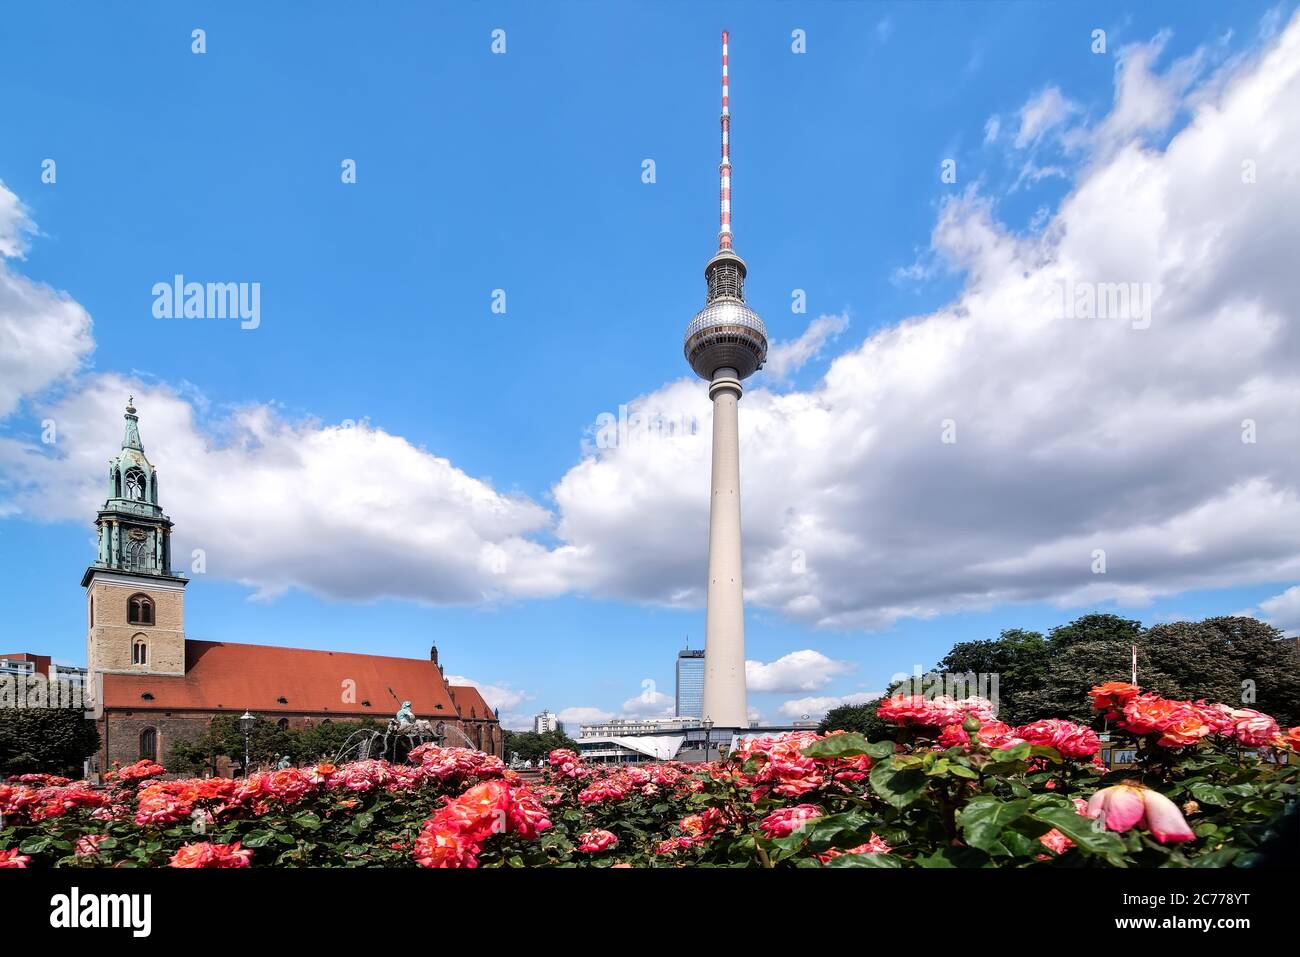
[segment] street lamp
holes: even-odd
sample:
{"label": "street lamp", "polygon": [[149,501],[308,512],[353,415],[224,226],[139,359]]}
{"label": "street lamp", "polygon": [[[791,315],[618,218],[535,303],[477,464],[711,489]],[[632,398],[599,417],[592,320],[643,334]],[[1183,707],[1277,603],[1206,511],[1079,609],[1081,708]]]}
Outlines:
{"label": "street lamp", "polygon": [[244,714],[239,718],[239,726],[244,736],[245,744],[245,754],[244,773],[247,778],[250,772],[250,737],[255,725],[256,719],[247,709]]}
{"label": "street lamp", "polygon": [[714,723],[710,717],[705,717],[701,723],[701,725],[705,732],[705,736],[706,756],[705,754],[706,764],[710,760],[711,752],[711,733]]}

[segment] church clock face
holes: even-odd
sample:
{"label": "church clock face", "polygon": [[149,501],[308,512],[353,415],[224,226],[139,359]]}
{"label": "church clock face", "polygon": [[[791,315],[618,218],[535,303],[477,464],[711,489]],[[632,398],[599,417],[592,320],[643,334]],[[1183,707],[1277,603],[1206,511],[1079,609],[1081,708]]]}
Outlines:
{"label": "church clock face", "polygon": [[124,545],[126,554],[125,556],[128,567],[143,568],[146,563],[148,533],[143,528],[130,528],[127,533],[127,537]]}

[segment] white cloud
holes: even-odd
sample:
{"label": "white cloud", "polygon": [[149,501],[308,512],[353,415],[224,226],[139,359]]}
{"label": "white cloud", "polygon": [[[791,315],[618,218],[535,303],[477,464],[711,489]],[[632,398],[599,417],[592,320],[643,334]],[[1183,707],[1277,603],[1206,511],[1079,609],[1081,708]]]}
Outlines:
{"label": "white cloud", "polygon": [[1260,602],[1260,610],[1264,613],[1266,621],[1285,632],[1292,635],[1300,634],[1300,585],[1292,587],[1277,595]]}
{"label": "white cloud", "polygon": [[[0,182],[0,419],[12,413],[24,396],[40,392],[76,371],[93,347],[90,316],[82,307],[68,297],[12,271],[4,259],[21,257],[26,248],[25,236],[35,230],[17,197]],[[0,502],[0,516],[5,513]]]}
{"label": "white cloud", "polygon": [[533,698],[533,694],[522,690],[506,686],[481,682],[463,675],[445,675],[451,685],[472,686],[478,689],[489,706],[504,713],[513,710],[519,705]]}
{"label": "white cloud", "polygon": [[853,705],[864,704],[880,697],[884,692],[864,692],[841,696],[814,696],[788,700],[780,706],[779,713],[784,717],[794,720],[821,720],[829,710],[842,705]]}
{"label": "white cloud", "polygon": [[1001,119],[996,115],[991,115],[986,122],[984,130],[984,144],[992,144],[997,139],[1001,129]]}
{"label": "white cloud", "polygon": [[[1027,236],[999,223],[993,199],[970,190],[944,204],[932,236],[933,253],[966,275],[960,295],[942,308],[883,328],[835,359],[815,387],[777,393],[755,376],[740,406],[746,597],[753,605],[824,626],[856,628],[1017,601],[1138,603],[1188,589],[1300,579],[1300,501],[1294,451],[1300,444],[1300,332],[1293,315],[1300,296],[1300,110],[1300,18],[1294,18],[1258,59],[1237,62],[1196,86],[1205,58],[1187,57],[1153,80],[1151,65],[1163,40],[1128,51],[1117,74],[1116,106],[1081,147],[1097,151],[1057,210]],[[160,470],[163,502],[177,523],[178,555],[204,547],[212,576],[246,583],[264,597],[295,587],[354,601],[390,596],[434,603],[492,601],[570,593],[698,607],[704,594],[711,409],[703,382],[683,377],[629,403],[634,409],[695,417],[699,430],[591,451],[552,487],[553,508],[502,491],[383,428],[289,421],[268,406],[253,405],[214,416],[173,389],[111,374],[82,375],[55,396],[44,390],[72,374],[92,346],[89,318],[77,303],[6,270],[0,277],[0,416],[28,397],[34,416],[0,442],[0,510],[84,523],[105,498],[104,461],[115,449],[126,393],[136,393],[146,446]],[[1121,320],[1059,318],[1053,289],[1122,282],[1149,283],[1154,298],[1149,329]],[[1042,102],[1021,132],[1032,139],[1059,125]],[[1162,147],[1148,140],[1184,108],[1193,118]],[[59,425],[57,445],[41,445],[31,424],[49,416]],[[788,361],[816,352],[809,328]],[[1256,163],[1256,183],[1242,183],[1242,158]],[[1106,574],[1092,574],[1095,549],[1106,550]],[[1258,441],[1239,441],[1246,419],[1256,422]],[[945,419],[955,423],[957,442],[941,442]]]}
{"label": "white cloud", "polygon": [[23,258],[27,249],[27,240],[29,235],[35,232],[35,227],[19,198],[0,181],[0,258]]}
{"label": "white cloud", "polygon": [[180,571],[189,571],[191,549],[204,550],[208,574],[245,583],[270,598],[293,586],[336,598],[363,600],[386,596],[441,603],[477,602],[505,597],[557,594],[565,588],[559,556],[526,537],[549,527],[550,513],[526,498],[504,494],[405,439],[364,423],[354,426],[286,422],[268,405],[247,406],[201,427],[193,405],[170,388],[105,374],[85,377],[76,390],[38,407],[38,416],[56,422],[59,440],[52,448],[14,438],[0,439],[0,502],[39,518],[86,521],[107,497],[105,464],[122,433],[122,407],[133,392],[146,451],[159,471],[162,503],[177,522],[175,554]]}
{"label": "white cloud", "polygon": [[[1039,231],[1018,236],[998,221],[992,200],[971,191],[945,204],[933,234],[934,249],[966,276],[966,286],[952,304],[884,329],[833,361],[824,378],[809,390],[775,394],[757,377],[740,404],[746,599],[804,621],[839,627],[881,627],[902,616],[922,617],[1019,601],[1142,603],[1158,595],[1300,576],[1300,501],[1294,451],[1300,444],[1300,328],[1292,319],[1300,288],[1293,252],[1300,247],[1300,111],[1300,19],[1256,62],[1240,65],[1163,149],[1132,141],[1091,166]],[[698,606],[705,579],[710,412],[703,384],[682,379],[638,400],[645,408],[688,409],[700,419],[700,431],[652,447],[601,450],[573,468],[554,488],[560,538],[573,546],[571,569],[592,593]],[[1149,283],[1152,321],[1062,318],[1055,289],[1123,282]],[[1257,183],[1241,183],[1242,145],[1257,163]],[[1245,419],[1258,423],[1258,442],[1240,441]],[[1093,574],[1093,552],[1106,550],[1106,574]],[[957,442],[940,441],[948,419],[955,423]]]}
{"label": "white cloud", "polygon": [[571,737],[575,737],[580,725],[607,721],[617,716],[612,713],[593,707],[569,707],[560,711],[557,716],[566,726],[566,732]]}
{"label": "white cloud", "polygon": [[640,694],[624,701],[622,708],[622,717],[629,718],[642,718],[647,719],[670,718],[675,715],[676,702],[674,697],[649,688]]}
{"label": "white cloud", "polygon": [[1204,65],[1207,57],[1205,50],[1199,50],[1188,56],[1174,61],[1163,74],[1153,69],[1169,38],[1168,33],[1163,32],[1148,42],[1125,46],[1116,53],[1114,106],[1095,133],[1096,145],[1103,155],[1136,137],[1164,132],[1170,125],[1183,104],[1184,96]]}
{"label": "white cloud", "polygon": [[1020,126],[1015,139],[1015,147],[1024,148],[1037,142],[1048,132],[1062,125],[1069,117],[1079,109],[1077,105],[1065,97],[1057,87],[1049,86],[1026,102],[1020,112]]}
{"label": "white cloud", "polygon": [[834,660],[812,649],[803,649],[788,654],[770,663],[764,663],[752,660],[746,661],[746,683],[750,692],[783,692],[812,691],[826,686],[834,677],[851,671],[854,667],[851,662]]}
{"label": "white cloud", "polygon": [[804,366],[807,362],[820,355],[825,345],[839,336],[850,325],[847,314],[823,315],[812,321],[797,339],[773,343],[770,347],[764,368],[770,380],[782,381]]}

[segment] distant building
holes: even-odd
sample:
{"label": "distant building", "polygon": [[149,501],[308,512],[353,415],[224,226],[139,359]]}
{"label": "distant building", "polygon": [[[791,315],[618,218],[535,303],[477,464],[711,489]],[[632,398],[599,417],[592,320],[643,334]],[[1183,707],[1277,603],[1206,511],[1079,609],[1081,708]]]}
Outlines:
{"label": "distant building", "polygon": [[619,718],[580,726],[579,740],[604,735],[635,735],[679,733],[688,728],[696,728],[700,726],[700,719],[686,717],[647,719],[633,718],[625,719]]}
{"label": "distant building", "polygon": [[564,723],[558,719],[555,715],[544,709],[544,711],[534,717],[534,732],[540,734],[555,732],[564,733]]}
{"label": "distant building", "polygon": [[688,730],[700,728],[699,719],[678,717],[661,719],[617,719],[581,726],[577,741],[579,753],[585,760],[597,763],[617,763],[671,760],[676,757],[687,737]]}
{"label": "distant building", "polygon": [[676,715],[680,718],[691,718],[700,719],[704,716],[702,710],[705,667],[705,650],[693,650],[687,649],[678,653],[676,664]]}

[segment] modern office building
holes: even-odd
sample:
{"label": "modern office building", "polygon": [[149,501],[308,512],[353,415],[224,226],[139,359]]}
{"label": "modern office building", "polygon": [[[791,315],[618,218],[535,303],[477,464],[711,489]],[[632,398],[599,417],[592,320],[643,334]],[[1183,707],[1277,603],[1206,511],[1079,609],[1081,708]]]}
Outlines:
{"label": "modern office building", "polygon": [[534,717],[534,732],[541,734],[555,732],[564,733],[564,723],[558,719],[555,715],[544,709],[542,712]]}
{"label": "modern office building", "polygon": [[678,717],[662,719],[618,719],[581,726],[577,742],[580,755],[587,761],[599,763],[619,763],[673,760],[681,750],[689,732],[700,727],[699,719]]}
{"label": "modern office building", "polygon": [[694,372],[708,382],[713,408],[712,461],[704,672],[702,712],[720,728],[747,729],[749,724],[746,691],[741,544],[738,413],[743,380],[763,366],[768,346],[763,320],[744,301],[745,262],[732,250],[730,187],[731,170],[728,59],[728,33],[722,33],[721,189],[720,226],[717,251],[705,266],[707,289],[706,305],[689,324],[684,337],[684,355]]}
{"label": "modern office building", "polygon": [[701,719],[703,715],[702,707],[704,682],[705,652],[701,649],[687,649],[678,653],[676,662],[675,687],[675,713],[677,717]]}

